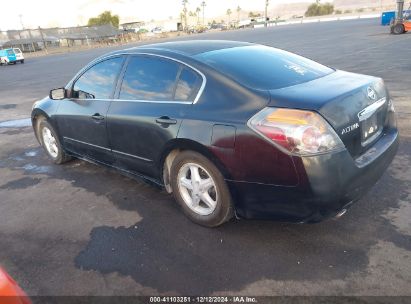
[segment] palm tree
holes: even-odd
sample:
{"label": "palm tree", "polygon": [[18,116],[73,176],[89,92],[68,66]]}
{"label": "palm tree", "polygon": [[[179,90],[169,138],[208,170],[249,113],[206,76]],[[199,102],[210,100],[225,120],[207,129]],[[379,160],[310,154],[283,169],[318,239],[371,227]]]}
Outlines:
{"label": "palm tree", "polygon": [[229,27],[231,23],[231,19],[230,18],[232,13],[231,9],[227,9],[226,13],[228,17],[228,23]]}
{"label": "palm tree", "polygon": [[191,24],[192,18],[195,18],[197,16],[195,12],[191,11],[189,11],[189,18],[190,16],[189,20]]}
{"label": "palm tree", "polygon": [[202,8],[202,17],[203,21],[202,19],[203,23],[203,27],[204,25],[204,20],[205,22],[204,18],[205,10],[206,2],[204,1],[203,0],[201,4]]}
{"label": "palm tree", "polygon": [[200,21],[199,21],[201,9],[198,7],[196,9],[197,20],[197,24],[200,24]]}
{"label": "palm tree", "polygon": [[237,21],[239,24],[240,20],[240,14],[241,10],[242,10],[240,6],[238,6],[236,10],[237,12]]}
{"label": "palm tree", "polygon": [[[180,21],[183,26],[184,23],[184,14],[183,10],[180,14]],[[183,29],[184,31],[184,28]]]}
{"label": "palm tree", "polygon": [[187,8],[188,0],[182,0],[183,7],[184,21],[184,30],[187,30],[188,26],[187,21]]}

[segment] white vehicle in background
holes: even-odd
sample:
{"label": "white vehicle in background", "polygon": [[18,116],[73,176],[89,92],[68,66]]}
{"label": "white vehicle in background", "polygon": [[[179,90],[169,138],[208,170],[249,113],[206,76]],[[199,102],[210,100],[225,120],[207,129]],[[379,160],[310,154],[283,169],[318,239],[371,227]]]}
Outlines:
{"label": "white vehicle in background", "polygon": [[24,56],[22,51],[18,48],[13,48],[13,50],[16,56],[16,62],[19,62],[23,64],[24,62]]}
{"label": "white vehicle in background", "polygon": [[247,20],[240,20],[238,24],[238,25],[240,28],[244,28],[251,27],[253,22],[249,19],[245,19]]}
{"label": "white vehicle in background", "polygon": [[155,34],[159,34],[163,33],[163,29],[160,27],[156,27],[150,31]]}

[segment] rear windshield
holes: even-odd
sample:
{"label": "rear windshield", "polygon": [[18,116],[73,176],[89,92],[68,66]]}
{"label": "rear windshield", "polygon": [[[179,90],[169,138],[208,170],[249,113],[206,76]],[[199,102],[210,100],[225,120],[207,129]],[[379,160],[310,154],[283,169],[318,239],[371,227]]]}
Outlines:
{"label": "rear windshield", "polygon": [[282,88],[310,81],[327,75],[335,71],[330,68],[308,59],[282,50],[264,46],[257,45],[255,46],[237,47],[203,53],[195,56],[196,58],[204,62],[224,74],[244,85],[253,88],[266,90]]}
{"label": "rear windshield", "polygon": [[14,54],[13,50],[7,50],[7,54],[10,55],[14,55]]}

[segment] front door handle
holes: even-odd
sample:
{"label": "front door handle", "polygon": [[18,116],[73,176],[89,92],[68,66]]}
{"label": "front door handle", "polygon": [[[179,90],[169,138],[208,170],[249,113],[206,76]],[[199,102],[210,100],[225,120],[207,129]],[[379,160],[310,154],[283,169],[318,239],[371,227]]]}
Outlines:
{"label": "front door handle", "polygon": [[162,117],[156,119],[156,123],[157,123],[161,125],[172,125],[177,124],[177,120],[176,119],[172,119],[166,116],[162,116]]}
{"label": "front door handle", "polygon": [[92,117],[92,119],[97,120],[99,121],[104,120],[104,116],[99,114],[100,113],[96,113],[90,117]]}

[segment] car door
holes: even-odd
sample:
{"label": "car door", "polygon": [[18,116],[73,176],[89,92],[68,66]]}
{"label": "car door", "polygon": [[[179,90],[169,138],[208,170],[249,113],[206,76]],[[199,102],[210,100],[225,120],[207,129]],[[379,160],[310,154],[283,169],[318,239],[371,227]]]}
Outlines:
{"label": "car door", "polygon": [[103,60],[90,67],[80,76],[73,82],[68,98],[62,100],[58,108],[56,118],[60,136],[66,149],[79,155],[84,157],[108,164],[112,164],[114,159],[110,150],[108,141],[106,125],[106,115],[115,90],[118,79],[124,60],[124,56],[118,56]]}
{"label": "car door", "polygon": [[198,73],[182,63],[161,56],[144,54],[146,55],[133,55],[129,57],[124,74],[117,91],[117,99],[113,100],[107,115],[107,127],[109,139],[115,159],[115,165],[129,171],[141,173],[147,176],[158,178],[159,169],[158,164],[162,152],[167,142],[177,137],[178,131],[181,123],[193,102],[202,82],[202,77]]}

